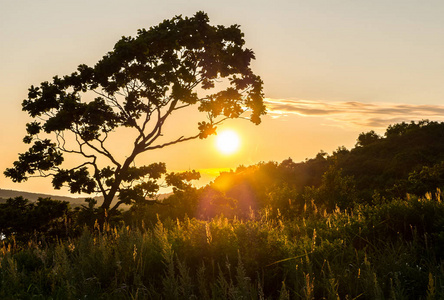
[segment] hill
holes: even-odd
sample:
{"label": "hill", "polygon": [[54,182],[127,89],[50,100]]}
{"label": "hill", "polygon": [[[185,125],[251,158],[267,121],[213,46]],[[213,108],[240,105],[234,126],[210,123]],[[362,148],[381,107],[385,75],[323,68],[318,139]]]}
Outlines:
{"label": "hill", "polygon": [[[281,162],[263,162],[250,166],[240,166],[233,172],[222,173],[214,182],[205,188],[200,197],[211,195],[224,198],[224,203],[231,203],[231,213],[248,212],[250,207],[260,210],[267,207],[279,208],[282,212],[299,214],[312,201],[331,212],[337,206],[342,209],[353,207],[357,203],[372,204],[387,198],[403,198],[408,194],[423,196],[427,193],[435,194],[437,189],[444,189],[444,123],[424,121],[416,122],[389,125],[383,137],[372,131],[358,135],[356,146],[349,150],[344,147],[340,147],[330,155],[322,151],[313,158],[302,162],[295,162],[290,158]],[[223,207],[215,209],[215,214],[223,212],[225,216],[230,215]],[[221,201],[211,200],[215,203]]]}
{"label": "hill", "polygon": [[2,189],[0,189],[0,198],[4,200],[21,196],[24,198],[29,200],[33,202],[37,201],[38,198],[50,198],[54,200],[66,201],[70,203],[70,204],[81,205],[79,204],[84,204],[84,197],[71,197],[54,195],[38,193],[27,192],[21,191]]}
{"label": "hill", "polygon": [[[65,201],[69,202],[71,206],[85,205],[85,197],[72,197],[55,195],[38,193],[27,192],[21,191],[2,189],[0,189],[0,203],[5,203],[7,199],[21,196],[25,199],[27,199],[32,202],[36,202],[40,198],[51,198],[52,200],[56,200]],[[160,194],[158,197],[159,200],[163,200],[171,195],[171,193],[166,193],[164,194]],[[100,205],[103,201],[103,196],[92,197],[97,201],[97,205]],[[131,207],[128,205],[122,205],[121,208],[128,209]]]}
{"label": "hill", "polygon": [[389,126],[386,131],[384,137],[376,136],[373,131],[361,134],[358,138],[356,147],[348,152],[340,153],[332,157],[337,161],[336,168],[342,169],[345,175],[353,176],[356,182],[356,186],[362,197],[367,198],[371,197],[375,190],[391,196],[402,197],[407,193],[414,194],[421,196],[428,192],[433,192],[444,185],[444,170],[442,164],[444,160],[444,123],[424,121],[417,122],[401,123]]}

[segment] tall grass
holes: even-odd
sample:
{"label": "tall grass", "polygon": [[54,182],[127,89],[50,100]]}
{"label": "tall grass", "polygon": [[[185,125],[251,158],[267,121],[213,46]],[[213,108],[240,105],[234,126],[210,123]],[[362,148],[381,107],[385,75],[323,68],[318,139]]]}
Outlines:
{"label": "tall grass", "polygon": [[335,211],[329,214],[319,210],[311,202],[299,218],[291,220],[284,219],[278,212],[265,212],[248,220],[229,219],[220,217],[207,221],[192,219],[158,222],[152,228],[141,230],[128,227],[110,228],[107,224],[92,231],[85,229],[80,237],[44,246],[30,241],[27,247],[19,249],[12,244],[2,246],[0,257],[0,299],[7,299],[383,299],[439,299],[444,297],[444,265],[442,261],[444,242],[444,205],[438,200],[412,198],[405,201],[397,200],[375,206],[359,206],[351,211]]}

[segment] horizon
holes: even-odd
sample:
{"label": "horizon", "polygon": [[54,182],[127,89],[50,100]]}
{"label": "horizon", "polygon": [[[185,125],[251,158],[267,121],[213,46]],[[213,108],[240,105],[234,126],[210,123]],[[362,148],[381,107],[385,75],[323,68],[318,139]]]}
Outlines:
{"label": "horizon", "polygon": [[[166,162],[168,171],[207,170],[206,182],[216,177],[215,169],[235,169],[240,165],[251,165],[263,161],[281,161],[289,157],[298,162],[313,157],[322,150],[330,154],[339,147],[353,148],[359,133],[374,130],[381,135],[388,125],[404,121],[427,119],[444,122],[443,88],[444,44],[444,21],[440,15],[444,4],[439,1],[420,3],[409,1],[358,3],[331,1],[279,1],[273,4],[255,1],[215,3],[201,1],[179,2],[173,8],[168,2],[144,3],[137,1],[122,3],[111,3],[100,1],[89,3],[87,11],[82,1],[63,3],[47,0],[43,5],[28,1],[17,3],[0,1],[0,37],[4,43],[0,49],[1,79],[0,97],[1,101],[0,118],[3,123],[1,152],[3,156],[0,166],[2,172],[17,159],[17,155],[28,148],[22,141],[29,118],[21,109],[21,103],[31,85],[73,72],[79,64],[93,65],[112,48],[121,36],[134,36],[138,28],[148,28],[176,15],[190,16],[200,9],[208,13],[211,25],[226,25],[239,24],[245,35],[246,44],[257,56],[251,67],[264,81],[265,98],[269,111],[258,127],[241,120],[230,120],[220,128],[233,130],[239,135],[241,142],[240,149],[230,155],[221,154],[215,147],[215,136],[153,151],[137,159],[136,163]],[[47,178],[33,178],[24,183],[15,183],[1,175],[0,188],[29,192],[75,196],[65,189],[55,191]],[[168,127],[172,138],[177,129],[178,121]],[[197,126],[192,122],[182,128],[190,132]],[[176,120],[189,120],[187,113]],[[119,154],[126,155],[123,147]]]}

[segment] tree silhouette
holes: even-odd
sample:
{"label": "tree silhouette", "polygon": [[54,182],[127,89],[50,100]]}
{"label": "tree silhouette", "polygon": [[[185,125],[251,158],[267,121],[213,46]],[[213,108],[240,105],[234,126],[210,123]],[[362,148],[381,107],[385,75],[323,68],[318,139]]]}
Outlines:
{"label": "tree silhouette", "polygon": [[20,197],[6,199],[6,203],[0,203],[0,233],[4,235],[8,239],[13,237],[21,242],[27,243],[33,234],[36,237],[43,236],[48,240],[56,239],[56,236],[60,238],[66,235],[66,219],[69,212],[69,203],[65,201],[53,200],[49,198],[40,198],[34,203],[32,203],[20,196]]}
{"label": "tree silhouette", "polygon": [[363,132],[358,136],[356,146],[359,147],[363,147],[375,142],[376,141],[378,141],[381,137],[377,134],[376,134],[374,130],[372,130],[366,133]]}
{"label": "tree silhouette", "polygon": [[[134,167],[134,159],[141,153],[198,138],[202,139],[216,132],[217,125],[229,118],[246,118],[259,125],[261,115],[265,114],[261,79],[251,71],[250,62],[255,58],[252,50],[245,48],[243,34],[237,24],[227,27],[210,25],[208,15],[199,11],[192,18],[177,16],[147,30],[141,28],[136,37],[122,37],[115,45],[113,50],[105,55],[94,67],[80,65],[75,73],[61,78],[56,75],[51,82],[44,82],[38,87],[30,86],[28,97],[22,104],[23,108],[34,120],[26,125],[28,135],[22,141],[32,145],[27,152],[20,154],[13,167],[6,170],[4,174],[17,183],[26,180],[30,177],[52,177],[52,183],[56,190],[67,184],[71,193],[101,193],[105,199],[101,208],[113,211],[123,203],[130,204],[155,194],[159,189],[158,179],[167,171],[164,163],[154,163],[146,166]],[[196,134],[189,136],[179,136],[163,142],[164,124],[174,112],[194,105],[205,115],[205,120],[198,123]],[[120,162],[110,147],[109,138],[120,127],[130,128],[137,134],[131,142],[132,149],[126,158]],[[63,169],[64,154],[78,155],[80,163],[73,167]],[[168,182],[197,178],[198,174],[191,172],[184,175],[172,174]],[[198,96],[207,90],[213,93],[203,96]]]}

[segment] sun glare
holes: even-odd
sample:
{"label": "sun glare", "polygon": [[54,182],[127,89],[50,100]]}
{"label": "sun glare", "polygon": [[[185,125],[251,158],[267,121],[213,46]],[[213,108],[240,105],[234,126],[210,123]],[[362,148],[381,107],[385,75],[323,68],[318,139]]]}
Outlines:
{"label": "sun glare", "polygon": [[227,154],[231,154],[237,151],[239,147],[240,143],[239,135],[235,132],[230,130],[226,130],[221,132],[217,134],[216,145],[218,150],[222,153]]}

